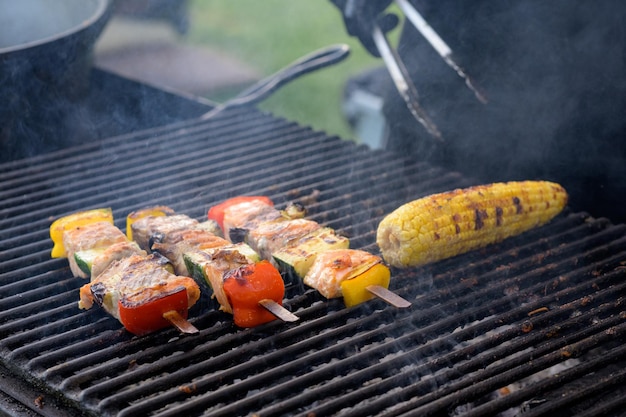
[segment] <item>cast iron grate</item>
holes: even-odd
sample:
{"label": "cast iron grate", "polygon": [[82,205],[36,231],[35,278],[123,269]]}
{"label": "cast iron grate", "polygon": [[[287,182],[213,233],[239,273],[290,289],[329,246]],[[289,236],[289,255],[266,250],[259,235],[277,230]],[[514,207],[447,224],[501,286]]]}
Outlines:
{"label": "cast iron grate", "polygon": [[309,217],[349,235],[353,246],[376,252],[375,231],[380,218],[397,206],[419,196],[472,184],[471,179],[390,153],[375,151],[251,109],[230,111],[208,121],[192,121],[95,142],[22,161],[0,165],[0,353],[2,365],[73,412],[88,415],[349,415],[504,415],[615,415],[625,408],[626,340],[626,226],[568,211],[544,227],[498,245],[423,268],[394,272],[391,288],[414,303],[408,310],[394,309],[377,300],[346,310],[338,300],[326,301],[313,290],[301,293],[291,288],[285,305],[301,318],[295,325],[276,322],[250,330],[235,329],[227,315],[208,309],[206,301],[192,310],[192,321],[202,332],[195,337],[180,337],[173,329],[135,339],[98,308],[83,312],[76,308],[77,292],[83,281],[72,277],[64,259],[49,259],[48,227],[53,218],[82,209],[111,206],[122,228],[125,213],[150,204],[167,204],[200,220],[212,204],[238,194],[266,194],[279,204],[298,200],[309,208]]}

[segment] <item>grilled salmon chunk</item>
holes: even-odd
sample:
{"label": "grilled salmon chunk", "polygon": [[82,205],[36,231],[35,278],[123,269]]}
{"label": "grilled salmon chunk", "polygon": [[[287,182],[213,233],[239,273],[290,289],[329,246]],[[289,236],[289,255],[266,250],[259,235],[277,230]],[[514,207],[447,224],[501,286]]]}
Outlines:
{"label": "grilled salmon chunk", "polygon": [[382,265],[382,259],[365,251],[352,249],[335,249],[323,252],[317,255],[316,259],[304,278],[303,282],[307,285],[316,289],[326,298],[336,298],[345,296],[344,291],[345,287],[344,283],[354,280],[359,283],[359,278],[370,271],[378,273],[374,268],[379,265],[384,269],[380,280],[376,277],[372,280],[366,278],[367,284],[373,283],[388,287],[389,283],[389,278],[388,269]]}
{"label": "grilled salmon chunk", "polygon": [[175,214],[170,216],[149,216],[136,220],[131,226],[133,239],[138,243],[141,248],[149,252],[152,250],[153,243],[163,241],[164,237],[170,235],[175,232],[192,229],[198,226],[198,221],[186,215],[179,214]]}
{"label": "grilled salmon chunk", "polygon": [[91,308],[94,302],[101,306],[114,317],[120,320],[120,304],[130,304],[135,305],[148,304],[166,296],[185,289],[187,296],[187,308],[193,306],[198,300],[200,296],[200,289],[194,280],[189,277],[175,275],[167,270],[168,260],[157,254],[153,254],[146,256],[134,255],[114,262],[88,284],[81,288],[79,306],[82,310]]}
{"label": "grilled salmon chunk", "polygon": [[249,231],[246,242],[264,259],[271,260],[274,253],[296,239],[300,238],[307,234],[320,228],[320,224],[314,221],[305,219],[294,219],[290,220],[284,219],[282,220],[261,222]]}
{"label": "grilled salmon chunk", "polygon": [[158,252],[170,260],[174,268],[175,273],[181,275],[190,275],[184,260],[184,254],[194,251],[210,249],[230,245],[229,241],[213,234],[212,232],[206,230],[196,229],[182,231],[177,234],[176,238],[172,239],[167,238],[163,240],[167,243],[154,243],[152,247],[154,251]]}
{"label": "grilled salmon chunk", "polygon": [[237,243],[245,240],[248,230],[255,228],[257,224],[261,222],[280,219],[282,216],[281,212],[268,203],[261,200],[253,200],[239,203],[228,207],[224,210],[223,221],[223,228],[224,236],[232,242]]}
{"label": "grilled salmon chunk", "polygon": [[77,264],[75,257],[75,253],[81,251],[107,248],[115,244],[128,242],[124,233],[111,223],[105,221],[101,222],[97,222],[67,230],[63,234],[63,241],[72,273],[76,276],[84,278],[88,278],[89,274],[83,271]]}
{"label": "grilled salmon chunk", "polygon": [[140,255],[145,256],[148,254],[138,246],[135,242],[126,241],[122,242],[116,243],[106,248],[101,249],[97,255],[93,259],[90,271],[92,277],[96,277],[102,273],[111,263],[117,260],[120,260],[133,255]]}
{"label": "grilled salmon chunk", "polygon": [[191,276],[195,277],[199,281],[204,283],[212,292],[211,296],[217,299],[221,310],[231,314],[233,313],[232,307],[223,288],[225,276],[231,271],[245,265],[254,264],[260,260],[257,254],[246,243],[238,243],[236,244],[230,244],[209,249],[188,251],[184,255],[184,259]]}

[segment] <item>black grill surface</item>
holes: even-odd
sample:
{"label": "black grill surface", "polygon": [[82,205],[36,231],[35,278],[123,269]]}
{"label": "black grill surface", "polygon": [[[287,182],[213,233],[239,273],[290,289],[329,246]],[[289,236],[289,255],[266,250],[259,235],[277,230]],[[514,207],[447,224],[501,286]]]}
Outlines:
{"label": "black grill surface", "polygon": [[0,351],[2,390],[14,399],[24,385],[33,391],[19,399],[34,413],[46,415],[163,416],[195,415],[412,416],[442,415],[607,416],[620,414],[626,406],[626,227],[567,210],[550,224],[499,244],[426,267],[393,272],[391,289],[414,303],[409,309],[396,309],[377,299],[347,310],[340,300],[326,300],[313,290],[288,289],[285,306],[301,318],[291,325],[277,321],[249,330],[236,329],[229,316],[211,309],[205,299],[190,312],[192,323],[201,330],[199,335],[181,336],[172,328],[141,338],[133,337],[98,307],[84,312],[77,308],[78,290],[86,281],[72,277],[65,259],[51,259],[48,227],[55,218],[79,210],[110,206],[120,228],[128,211],[161,203],[201,220],[210,206],[236,194],[266,194],[280,206],[294,200],[308,207],[308,216],[350,237],[353,246],[377,253],[375,233],[379,219],[402,203],[435,192],[471,185],[473,180],[395,154],[372,150],[254,110],[233,110],[207,121],[197,120],[87,144],[0,166]]}

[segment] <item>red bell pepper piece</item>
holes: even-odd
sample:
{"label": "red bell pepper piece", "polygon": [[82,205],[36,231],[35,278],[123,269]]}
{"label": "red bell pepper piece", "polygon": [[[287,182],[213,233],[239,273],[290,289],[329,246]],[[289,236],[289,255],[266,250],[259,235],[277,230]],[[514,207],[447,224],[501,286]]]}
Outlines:
{"label": "red bell pepper piece", "polygon": [[217,222],[222,230],[224,229],[223,223],[225,210],[230,207],[240,203],[258,200],[268,205],[273,206],[273,203],[269,197],[263,196],[238,196],[226,200],[223,202],[214,206],[209,209],[207,215],[209,220],[213,220]]}
{"label": "red bell pepper piece", "polygon": [[258,303],[262,300],[269,299],[281,305],[284,295],[284,282],[278,270],[269,261],[261,261],[255,264],[245,265],[231,271],[225,275],[223,287],[233,311],[233,320],[238,327],[253,327],[276,319],[277,318]]}
{"label": "red bell pepper piece", "polygon": [[138,336],[141,336],[172,325],[169,321],[164,318],[164,314],[175,310],[185,320],[188,314],[188,299],[186,287],[177,287],[174,291],[162,296],[149,298],[148,301],[137,302],[124,298],[118,302],[120,319],[121,322],[128,331]]}

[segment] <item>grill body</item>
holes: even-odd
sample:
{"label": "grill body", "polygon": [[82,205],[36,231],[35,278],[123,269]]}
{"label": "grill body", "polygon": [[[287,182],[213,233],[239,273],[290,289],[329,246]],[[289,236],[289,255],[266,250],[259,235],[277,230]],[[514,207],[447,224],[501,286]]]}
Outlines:
{"label": "grill body", "polygon": [[413,302],[412,308],[400,310],[375,300],[347,310],[340,300],[325,300],[316,291],[288,288],[285,306],[301,318],[293,325],[275,321],[253,329],[237,329],[226,314],[212,310],[204,298],[189,314],[201,334],[182,337],[173,329],[138,338],[124,331],[120,324],[97,307],[85,312],[77,309],[78,289],[86,282],[71,275],[65,259],[50,259],[49,225],[55,218],[75,211],[105,206],[113,209],[117,225],[123,228],[127,212],[161,203],[201,220],[210,206],[234,195],[267,194],[280,206],[292,200],[306,205],[309,217],[350,237],[352,246],[376,253],[375,230],[381,218],[400,204],[428,194],[473,185],[472,179],[391,153],[372,150],[251,109],[230,110],[208,121],[195,120],[94,142],[0,166],[0,362],[13,378],[34,389],[43,401],[27,405],[35,412],[46,415],[248,415],[344,415],[348,416],[463,415],[617,415],[625,408],[626,350],[626,227],[580,213],[566,212],[547,225],[497,245],[421,268],[393,271],[391,289]]}

